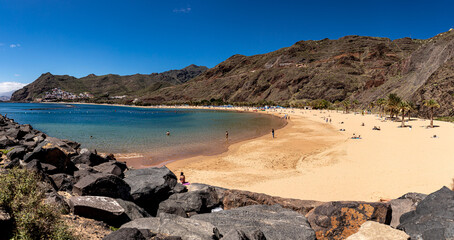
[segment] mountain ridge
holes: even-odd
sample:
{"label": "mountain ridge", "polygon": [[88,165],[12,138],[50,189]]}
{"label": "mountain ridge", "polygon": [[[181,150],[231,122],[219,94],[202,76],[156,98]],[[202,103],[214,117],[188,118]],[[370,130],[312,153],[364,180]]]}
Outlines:
{"label": "mountain ridge", "polygon": [[[352,35],[333,40],[329,39],[300,41],[291,46],[267,53],[249,56],[235,54],[212,68],[193,75],[185,81],[173,80],[157,84],[145,85],[134,91],[129,91],[127,95],[132,98],[138,98],[141,104],[182,104],[213,100],[226,103],[247,104],[264,102],[287,105],[319,99],[324,99],[329,101],[358,100],[361,105],[365,105],[391,93],[396,93],[405,100],[421,102],[426,99],[432,98],[445,104],[437,111],[444,115],[454,115],[452,108],[452,94],[449,85],[447,89],[429,90],[434,88],[433,84],[441,84],[449,80],[453,69],[444,65],[454,57],[454,31],[450,30],[428,39],[418,39],[404,38],[392,40],[388,38]],[[110,82],[102,82],[92,88],[108,89]],[[16,91],[12,99],[25,99],[17,97]],[[421,104],[417,104],[418,110],[423,110]],[[96,77],[87,75],[87,80]],[[441,75],[445,80],[440,83]],[[128,75],[132,78],[137,75]],[[117,77],[108,75],[113,79]]]}
{"label": "mountain ridge", "polygon": [[62,88],[63,90],[77,94],[85,92],[89,92],[95,96],[108,95],[112,96],[117,95],[129,95],[132,97],[138,97],[143,93],[157,90],[157,89],[183,83],[207,70],[208,68],[192,64],[180,70],[171,70],[160,73],[144,74],[122,75],[112,74],[100,75],[90,74],[84,77],[78,78],[67,75],[54,75],[49,72],[43,74],[36,80],[30,84],[14,92],[10,101],[32,101],[42,96],[45,92],[55,88]]}

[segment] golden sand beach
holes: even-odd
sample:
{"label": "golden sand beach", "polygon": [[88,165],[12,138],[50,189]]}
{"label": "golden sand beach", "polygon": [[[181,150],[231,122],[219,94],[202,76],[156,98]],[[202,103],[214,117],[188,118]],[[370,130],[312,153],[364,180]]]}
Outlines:
{"label": "golden sand beach", "polygon": [[[272,138],[271,134],[254,139],[237,143],[230,146],[227,152],[213,156],[201,156],[173,162],[166,165],[175,173],[184,172],[188,181],[208,184],[228,188],[259,192],[283,197],[323,201],[338,200],[354,200],[377,201],[381,198],[395,198],[409,192],[431,193],[443,186],[450,186],[454,173],[454,160],[452,146],[454,139],[454,123],[435,121],[436,128],[426,128],[430,121],[412,118],[410,122],[405,122],[413,128],[399,128],[401,122],[383,121],[376,115],[346,114],[334,111],[287,109],[270,114],[290,114],[288,126],[276,131],[276,138]],[[351,139],[352,134],[361,135],[361,139]],[[371,130],[375,126],[379,126],[381,131]],[[332,118],[332,123],[326,122],[325,118]]]}

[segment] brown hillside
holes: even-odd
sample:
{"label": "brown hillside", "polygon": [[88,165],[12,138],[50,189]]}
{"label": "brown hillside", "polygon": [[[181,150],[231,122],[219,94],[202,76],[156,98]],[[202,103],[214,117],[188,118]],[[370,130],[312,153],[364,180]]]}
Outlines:
{"label": "brown hillside", "polygon": [[347,36],[337,40],[301,41],[289,47],[265,54],[252,56],[235,55],[185,84],[173,87],[161,89],[148,95],[144,100],[152,102],[173,101],[179,102],[190,101],[199,101],[204,99],[219,98],[229,102],[256,102],[262,100],[269,100],[277,102],[282,102],[295,99],[316,99],[323,98],[331,101],[342,100],[357,92],[383,84],[389,67],[409,57],[411,53],[422,45],[423,41],[406,38],[392,41],[386,38]]}

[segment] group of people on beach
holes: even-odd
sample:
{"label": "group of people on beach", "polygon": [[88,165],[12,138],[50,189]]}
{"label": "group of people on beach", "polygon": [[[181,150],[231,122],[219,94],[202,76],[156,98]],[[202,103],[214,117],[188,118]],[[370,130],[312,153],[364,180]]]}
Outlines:
{"label": "group of people on beach", "polygon": [[351,138],[352,139],[362,139],[361,136],[361,135],[356,136],[356,135],[354,132],[353,135]]}

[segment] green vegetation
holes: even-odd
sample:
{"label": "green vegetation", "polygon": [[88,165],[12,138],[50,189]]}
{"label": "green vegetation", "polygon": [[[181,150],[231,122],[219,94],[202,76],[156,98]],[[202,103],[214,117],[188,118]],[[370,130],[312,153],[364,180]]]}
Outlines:
{"label": "green vegetation", "polygon": [[115,231],[119,230],[120,229],[112,226],[109,226],[110,230]]}
{"label": "green vegetation", "polygon": [[327,109],[331,106],[331,102],[328,101],[324,99],[315,99],[317,100],[313,100],[309,103],[309,107],[310,106],[314,109]]}
{"label": "green vegetation", "polygon": [[402,123],[401,126],[404,127],[405,127],[405,119],[404,121],[405,113],[409,110],[410,106],[406,101],[400,101],[398,105],[397,106],[397,110],[398,108],[401,113],[402,118],[401,123]]}
{"label": "green vegetation", "polygon": [[395,116],[397,117],[397,116],[399,112],[399,105],[402,100],[401,99],[397,94],[393,93],[392,93],[388,95],[387,103],[386,107],[390,114],[391,119],[392,118]]}
{"label": "green vegetation", "polygon": [[424,106],[428,107],[430,112],[430,117],[431,121],[430,123],[430,127],[433,128],[433,124],[434,110],[436,108],[440,108],[440,106],[436,100],[432,99],[427,99],[429,100],[424,100],[423,105],[424,103]]}
{"label": "green vegetation", "polygon": [[350,101],[348,99],[344,99],[346,100],[342,101],[343,107],[344,105],[345,113],[349,113],[348,112],[351,105]]}
{"label": "green vegetation", "polygon": [[42,191],[38,186],[39,177],[36,174],[27,170],[15,168],[10,170],[6,173],[0,174],[0,207],[4,209],[12,218],[14,227],[13,239],[75,239],[69,232],[60,217],[59,211],[53,206],[43,203],[43,199],[44,195]]}
{"label": "green vegetation", "polygon": [[1,149],[0,152],[1,153],[4,155],[6,155],[6,154],[14,149],[14,146],[13,148],[7,149]]}

